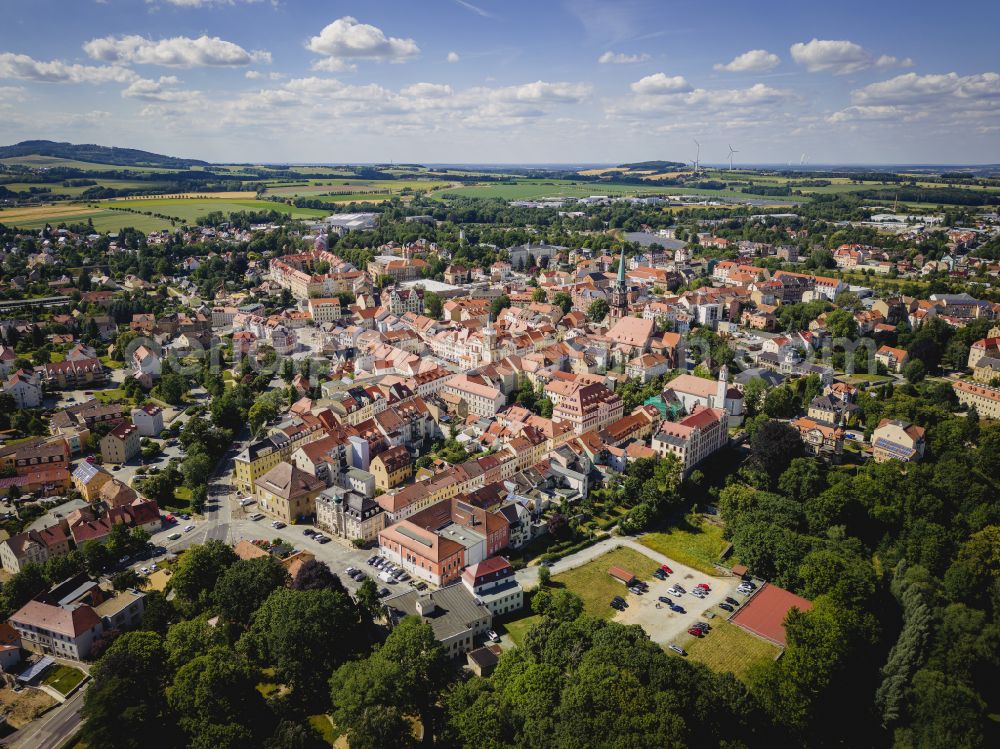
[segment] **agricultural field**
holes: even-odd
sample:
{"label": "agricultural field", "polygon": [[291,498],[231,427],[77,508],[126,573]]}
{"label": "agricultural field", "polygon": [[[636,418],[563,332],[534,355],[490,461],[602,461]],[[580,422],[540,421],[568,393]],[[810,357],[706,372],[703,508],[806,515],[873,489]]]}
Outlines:
{"label": "agricultural field", "polygon": [[309,180],[307,184],[277,184],[268,187],[265,194],[290,198],[297,197],[319,198],[328,197],[334,200],[343,199],[352,200],[352,194],[370,195],[372,193],[381,194],[387,197],[407,191],[430,191],[449,187],[454,183],[438,180],[384,180],[339,179],[335,180]]}
{"label": "agricultural field", "polygon": [[738,626],[717,618],[711,621],[712,628],[706,636],[700,638],[685,633],[673,641],[687,651],[689,659],[700,662],[716,672],[730,672],[740,679],[745,678],[747,671],[756,664],[773,660],[780,650],[777,646],[747,632]]}
{"label": "agricultural field", "polygon": [[[320,209],[296,208],[287,204],[253,199],[213,197],[197,198],[170,198],[155,197],[139,199],[120,199],[82,203],[61,203],[0,210],[0,223],[27,229],[42,227],[46,224],[77,223],[92,219],[96,231],[116,231],[127,225],[146,232],[171,228],[175,225],[194,224],[198,218],[216,211],[228,213],[250,210],[261,211],[274,210],[300,219],[326,216],[328,211]],[[148,213],[156,213],[171,217],[174,221],[156,216],[144,215]]]}
{"label": "agricultural field", "polygon": [[499,198],[509,200],[528,200],[545,198],[574,197],[578,198],[596,195],[622,196],[681,195],[701,195],[707,197],[727,198],[739,200],[773,200],[776,204],[791,204],[794,200],[764,195],[745,194],[735,190],[710,190],[677,186],[660,186],[653,183],[646,185],[627,185],[608,183],[595,183],[566,180],[522,180],[515,183],[485,183],[445,189],[434,193],[433,197],[442,198],[467,197],[480,198]]}
{"label": "agricultural field", "polygon": [[[127,170],[137,172],[168,172],[177,170],[164,167],[127,166],[106,164],[68,159],[50,156],[36,155],[27,155],[0,159],[0,164],[24,166],[34,168],[69,168],[90,171],[122,171]],[[192,166],[191,170],[200,170],[202,167]]]}

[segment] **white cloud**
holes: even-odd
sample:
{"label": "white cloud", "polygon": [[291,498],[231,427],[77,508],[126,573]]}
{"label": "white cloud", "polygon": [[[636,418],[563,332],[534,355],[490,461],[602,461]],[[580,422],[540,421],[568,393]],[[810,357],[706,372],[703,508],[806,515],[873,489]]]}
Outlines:
{"label": "white cloud", "polygon": [[329,57],[327,58],[322,58],[313,62],[311,66],[311,70],[321,72],[337,73],[340,72],[354,72],[358,69],[356,65],[347,62],[339,58]]}
{"label": "white cloud", "polygon": [[172,67],[229,67],[271,62],[271,54],[265,51],[249,52],[239,45],[216,37],[201,36],[197,38],[176,37],[154,41],[138,35],[129,35],[118,37],[110,36],[91,40],[82,46],[84,50],[91,58],[106,62],[144,64]]}
{"label": "white cloud", "polygon": [[328,58],[313,65],[313,69],[330,72],[347,70],[351,60],[370,60],[396,62],[407,61],[417,56],[420,50],[415,41],[407,38],[387,37],[382,30],[372,25],[360,23],[353,17],[345,16],[330,23],[318,35],[311,38],[307,45],[307,49]]}
{"label": "white cloud", "polygon": [[436,98],[439,97],[450,96],[454,93],[451,86],[443,84],[437,84],[422,82],[405,87],[399,91],[403,96]]}
{"label": "white cloud", "polygon": [[993,72],[964,76],[952,72],[947,74],[937,74],[921,75],[914,73],[903,74],[889,80],[871,84],[853,92],[851,96],[853,103],[863,105],[900,104],[925,104],[950,99],[974,103],[997,99],[1000,95],[1000,74]]}
{"label": "white cloud", "polygon": [[885,54],[877,58],[859,44],[846,40],[821,40],[814,38],[806,43],[795,43],[789,48],[794,61],[803,66],[810,72],[831,72],[838,75],[854,73],[874,66],[883,67],[901,66],[906,67],[914,64],[910,58],[900,59]]}
{"label": "white cloud", "polygon": [[650,95],[667,94],[689,91],[693,89],[683,76],[668,76],[661,72],[646,76],[630,85],[631,90],[637,94]]}
{"label": "white cloud", "polygon": [[795,98],[794,93],[786,89],[777,89],[758,82],[747,89],[717,89],[713,90],[698,88],[682,91],[641,91],[607,107],[607,114],[613,118],[630,119],[658,118],[668,114],[731,114],[732,110],[755,110],[774,109],[780,105],[784,106]]}
{"label": "white cloud", "polygon": [[598,59],[598,63],[603,64],[633,64],[650,60],[650,55],[643,53],[630,55],[623,53],[617,53],[610,51],[605,51]]}
{"label": "white cloud", "polygon": [[990,72],[963,76],[952,73],[920,75],[913,73],[906,73],[884,81],[873,83],[851,92],[852,105],[829,115],[826,121],[837,124],[865,121],[890,124],[924,122],[937,126],[967,129],[974,127],[980,132],[988,132],[991,127],[1000,123],[1000,73]]}
{"label": "white cloud", "polygon": [[23,101],[25,97],[26,89],[20,86],[0,86],[0,101]]}
{"label": "white cloud", "polygon": [[763,49],[754,49],[746,52],[736,57],[728,63],[724,64],[720,63],[713,66],[715,70],[720,71],[737,73],[752,72],[766,72],[772,70],[780,64],[780,57]]}
{"label": "white cloud", "polygon": [[460,58],[459,53],[452,51],[448,53],[446,58],[448,63],[454,64],[459,62]]}
{"label": "white cloud", "polygon": [[122,91],[122,97],[152,102],[185,102],[199,98],[201,92],[193,91],[180,91],[167,88],[181,83],[176,76],[163,76],[156,80],[141,78],[131,83],[127,88]]}
{"label": "white cloud", "polygon": [[[241,2],[247,4],[255,4],[263,0],[159,0],[175,7],[194,8],[200,8],[212,6],[227,5],[235,5]],[[158,0],[146,0],[147,4],[154,4]]]}
{"label": "white cloud", "polygon": [[255,70],[249,70],[245,72],[245,77],[248,79],[255,80],[263,78],[263,73]]}
{"label": "white cloud", "polygon": [[82,83],[101,84],[110,82],[123,83],[131,82],[139,77],[135,72],[120,66],[89,66],[77,64],[68,64],[60,60],[38,61],[27,55],[11,53],[0,53],[0,79],[16,79],[55,83]]}

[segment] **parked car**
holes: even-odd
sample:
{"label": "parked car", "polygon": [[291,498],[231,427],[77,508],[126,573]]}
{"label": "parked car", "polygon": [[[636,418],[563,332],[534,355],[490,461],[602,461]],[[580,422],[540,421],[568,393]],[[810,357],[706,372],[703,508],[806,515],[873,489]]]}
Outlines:
{"label": "parked car", "polygon": [[725,602],[735,607],[739,606],[739,602],[734,598],[730,596],[728,596],[724,598]]}
{"label": "parked car", "polygon": [[421,591],[425,590],[428,587],[425,581],[420,581],[415,585],[416,589]]}
{"label": "parked car", "polygon": [[702,599],[706,597],[707,595],[703,589],[696,588],[691,591],[691,594],[698,598]]}
{"label": "parked car", "polygon": [[183,528],[184,532],[190,532],[194,530],[195,526],[190,524],[188,525]]}
{"label": "parked car", "polygon": [[245,498],[240,501],[240,506],[245,507],[255,503],[255,500],[252,498]]}
{"label": "parked car", "polygon": [[674,604],[669,608],[676,613],[680,613],[683,614],[687,611],[681,606],[677,604]]}
{"label": "parked car", "polygon": [[330,542],[330,538],[327,537],[323,535],[318,535],[314,537],[320,544],[325,544]]}
{"label": "parked car", "polygon": [[655,577],[660,580],[665,580],[667,576],[666,573],[659,569],[658,569],[651,574]]}
{"label": "parked car", "polygon": [[683,648],[678,645],[672,643],[667,647],[671,650],[677,653],[682,656],[686,656],[687,654]]}
{"label": "parked car", "polygon": [[499,635],[495,631],[491,629],[486,632],[486,635],[488,639],[494,642],[498,642],[500,639]]}
{"label": "parked car", "polygon": [[168,540],[176,540],[181,538],[181,534],[179,533],[174,533],[167,536]]}
{"label": "parked car", "polygon": [[719,604],[719,607],[729,612],[733,612],[734,608],[730,605],[727,603],[723,602]]}
{"label": "parked car", "polygon": [[706,622],[700,622],[700,621],[692,624],[691,626],[706,632],[710,629],[710,625]]}
{"label": "parked car", "polygon": [[264,518],[264,517],[263,513],[255,513],[251,515],[250,514],[249,519],[252,521],[258,521]]}
{"label": "parked car", "polygon": [[632,586],[628,588],[629,591],[636,595],[642,595],[644,591],[640,588],[636,586]]}
{"label": "parked car", "polygon": [[302,534],[306,536],[313,536],[318,532],[314,529],[308,527],[303,529]]}
{"label": "parked car", "polygon": [[698,637],[702,637],[704,633],[699,629],[692,627],[687,630],[689,634]]}
{"label": "parked car", "polygon": [[148,567],[143,567],[139,569],[140,573],[144,575],[148,575],[150,571]]}
{"label": "parked car", "polygon": [[659,602],[669,605],[671,605],[671,603],[670,599],[665,596],[659,596],[658,599]]}
{"label": "parked car", "polygon": [[624,604],[620,603],[616,601],[612,600],[610,603],[610,607],[615,609],[619,611],[623,611],[625,607]]}
{"label": "parked car", "polygon": [[192,516],[188,513],[182,513],[181,512],[180,517],[185,520],[190,520]]}
{"label": "parked car", "polygon": [[391,591],[387,588],[383,587],[379,589],[378,594],[379,597],[385,597],[391,594]]}
{"label": "parked car", "polygon": [[680,597],[683,595],[683,591],[680,590],[675,587],[672,587],[667,590],[667,593],[671,595],[676,597]]}
{"label": "parked car", "polygon": [[668,565],[664,564],[660,566],[661,570],[668,574],[672,574],[674,572],[673,571]]}
{"label": "parked car", "polygon": [[708,584],[704,583],[700,583],[695,586],[695,587],[706,591],[706,592],[711,590],[711,588]]}
{"label": "parked car", "polygon": [[283,521],[281,521],[277,520],[272,523],[272,526],[276,529],[281,529],[287,526],[286,525]]}

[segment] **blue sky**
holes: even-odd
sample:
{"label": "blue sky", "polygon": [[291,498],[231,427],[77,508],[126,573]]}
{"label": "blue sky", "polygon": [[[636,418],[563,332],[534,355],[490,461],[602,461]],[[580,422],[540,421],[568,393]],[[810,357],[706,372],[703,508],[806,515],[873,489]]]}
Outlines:
{"label": "blue sky", "polygon": [[768,2],[601,0],[369,0],[365,2],[286,0],[5,0],[0,27],[0,143],[36,138],[126,146],[216,161],[565,163],[694,158],[697,138],[703,163],[722,163],[733,145],[738,163],[846,163],[1000,163],[1000,58],[994,37],[1000,22],[1000,3],[976,2]]}

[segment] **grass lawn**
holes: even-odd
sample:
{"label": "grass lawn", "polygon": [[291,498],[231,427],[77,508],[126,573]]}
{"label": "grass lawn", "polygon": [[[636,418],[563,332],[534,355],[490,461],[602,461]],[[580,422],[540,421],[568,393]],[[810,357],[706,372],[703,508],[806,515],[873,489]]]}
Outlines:
{"label": "grass lawn", "polygon": [[612,566],[619,566],[631,572],[640,580],[649,580],[653,570],[659,566],[653,559],[631,548],[622,547],[611,551],[578,568],[553,576],[550,582],[551,588],[565,587],[580,596],[584,602],[584,613],[601,618],[608,619],[617,612],[609,606],[611,600],[625,591],[623,584],[609,575],[607,570]]}
{"label": "grass lawn", "polygon": [[323,714],[309,716],[308,721],[311,726],[319,733],[324,741],[333,746],[336,738],[336,736],[332,722],[328,716]]}
{"label": "grass lawn", "polygon": [[183,486],[179,486],[174,489],[174,495],[179,504],[187,505],[190,503],[192,496],[191,490]]}
{"label": "grass lawn", "polygon": [[44,684],[55,689],[63,695],[67,694],[85,678],[85,674],[78,669],[68,666],[59,664],[49,669],[43,681]]}
{"label": "grass lawn", "polygon": [[705,637],[699,638],[685,633],[674,641],[686,650],[690,659],[700,662],[717,672],[731,672],[739,678],[743,678],[750,667],[758,663],[774,659],[780,651],[778,647],[750,634],[741,628],[717,618],[712,623],[712,629]]}
{"label": "grass lawn", "polygon": [[127,399],[125,391],[119,387],[115,389],[101,390],[94,391],[94,397],[100,402],[104,404],[115,401],[122,401]]}
{"label": "grass lawn", "polygon": [[495,625],[495,629],[502,635],[504,629],[510,636],[516,646],[520,647],[527,632],[532,626],[541,620],[540,615],[530,615],[523,618],[515,620],[502,624]]}
{"label": "grass lawn", "polygon": [[728,543],[722,538],[722,528],[700,520],[694,526],[685,520],[682,526],[673,528],[668,531],[647,533],[639,539],[642,544],[670,558],[707,574],[718,574],[714,564]]}

